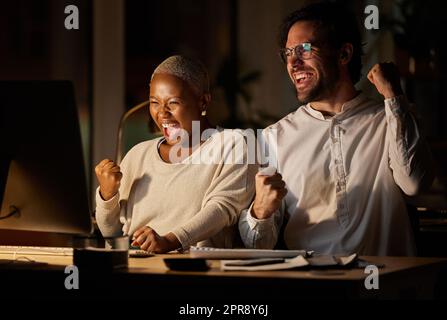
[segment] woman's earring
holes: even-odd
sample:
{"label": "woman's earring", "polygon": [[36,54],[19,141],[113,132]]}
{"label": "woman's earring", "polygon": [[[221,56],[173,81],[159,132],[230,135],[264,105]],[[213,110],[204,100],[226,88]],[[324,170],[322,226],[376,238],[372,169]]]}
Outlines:
{"label": "woman's earring", "polygon": [[201,115],[202,116],[206,116],[206,110],[202,110]]}

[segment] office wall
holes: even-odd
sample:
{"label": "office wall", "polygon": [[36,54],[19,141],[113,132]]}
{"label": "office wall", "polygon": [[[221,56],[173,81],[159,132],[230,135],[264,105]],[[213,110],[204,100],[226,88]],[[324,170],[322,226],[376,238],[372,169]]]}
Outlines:
{"label": "office wall", "polygon": [[124,20],[125,14],[124,0],[94,0],[93,5],[93,114],[93,137],[92,141],[93,151],[93,160],[90,166],[92,178],[92,199],[94,199],[93,194],[96,188],[97,184],[94,172],[94,166],[102,160],[106,158],[115,160],[117,133],[120,119],[125,109],[125,51]]}

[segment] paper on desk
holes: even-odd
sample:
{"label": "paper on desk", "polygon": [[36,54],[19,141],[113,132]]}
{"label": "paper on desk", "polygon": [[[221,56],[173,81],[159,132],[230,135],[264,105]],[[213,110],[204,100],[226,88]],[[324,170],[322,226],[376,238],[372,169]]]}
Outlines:
{"label": "paper on desk", "polygon": [[310,265],[302,255],[289,259],[284,259],[284,262],[270,264],[258,265],[244,265],[244,261],[248,263],[252,263],[252,261],[246,260],[221,260],[221,270],[229,271],[230,270],[235,270],[258,271],[281,270],[291,269],[299,267]]}
{"label": "paper on desk", "polygon": [[348,265],[353,262],[357,259],[357,255],[356,253],[349,256],[343,257],[337,257],[337,259],[339,263],[339,265],[345,266]]}
{"label": "paper on desk", "polygon": [[257,259],[235,260],[221,260],[221,270],[228,271],[232,270],[235,271],[261,271],[284,270],[308,266],[319,267],[342,266],[346,266],[353,262],[357,258],[357,254],[353,254],[349,256],[320,255],[313,257],[307,259],[300,255],[290,259],[283,259],[281,263],[281,259]]}
{"label": "paper on desk", "polygon": [[345,266],[351,263],[357,258],[357,254],[353,254],[349,256],[344,256],[322,255],[315,255],[307,259],[307,260],[311,266],[319,266],[323,267],[330,266]]}

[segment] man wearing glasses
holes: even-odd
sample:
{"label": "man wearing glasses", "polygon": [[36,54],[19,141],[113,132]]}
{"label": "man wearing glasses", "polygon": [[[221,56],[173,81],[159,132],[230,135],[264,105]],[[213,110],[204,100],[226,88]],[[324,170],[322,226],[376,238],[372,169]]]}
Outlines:
{"label": "man wearing glasses", "polygon": [[291,14],[283,23],[280,36],[280,53],[296,91],[301,107],[264,131],[263,136],[275,152],[277,173],[269,176],[259,173],[256,177],[256,197],[249,209],[242,213],[239,224],[241,235],[246,246],[254,248],[274,248],[281,244],[290,249],[305,249],[327,254],[354,253],[365,255],[415,255],[415,245],[405,202],[404,195],[412,196],[431,184],[432,178],[429,151],[421,136],[414,119],[408,111],[408,103],[401,89],[399,76],[394,64],[384,63],[374,65],[367,77],[385,99],[380,103],[372,101],[354,87],[360,78],[362,47],[360,34],[354,16],[336,5],[319,3],[308,6]]}

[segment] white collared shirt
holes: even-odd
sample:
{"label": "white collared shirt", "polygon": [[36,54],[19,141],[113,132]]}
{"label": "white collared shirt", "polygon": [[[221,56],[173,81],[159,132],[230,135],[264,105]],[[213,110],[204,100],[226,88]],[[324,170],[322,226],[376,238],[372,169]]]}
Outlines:
{"label": "white collared shirt", "polygon": [[385,105],[370,100],[363,94],[359,94],[352,100],[344,104],[341,112],[329,118],[307,104],[263,131],[265,139],[269,141],[272,130],[276,130],[277,138],[276,152],[278,172],[282,174],[288,193],[284,199],[282,208],[269,219],[259,220],[250,215],[251,207],[242,213],[239,223],[241,236],[246,246],[254,248],[272,248],[276,245],[279,234],[283,235],[285,244],[290,249],[304,249],[324,253],[357,253],[365,255],[415,255],[415,249],[412,232],[403,194],[416,195],[424,178],[430,179],[431,159],[427,146],[421,138],[415,121],[408,110],[408,104],[404,96],[385,100]]}

